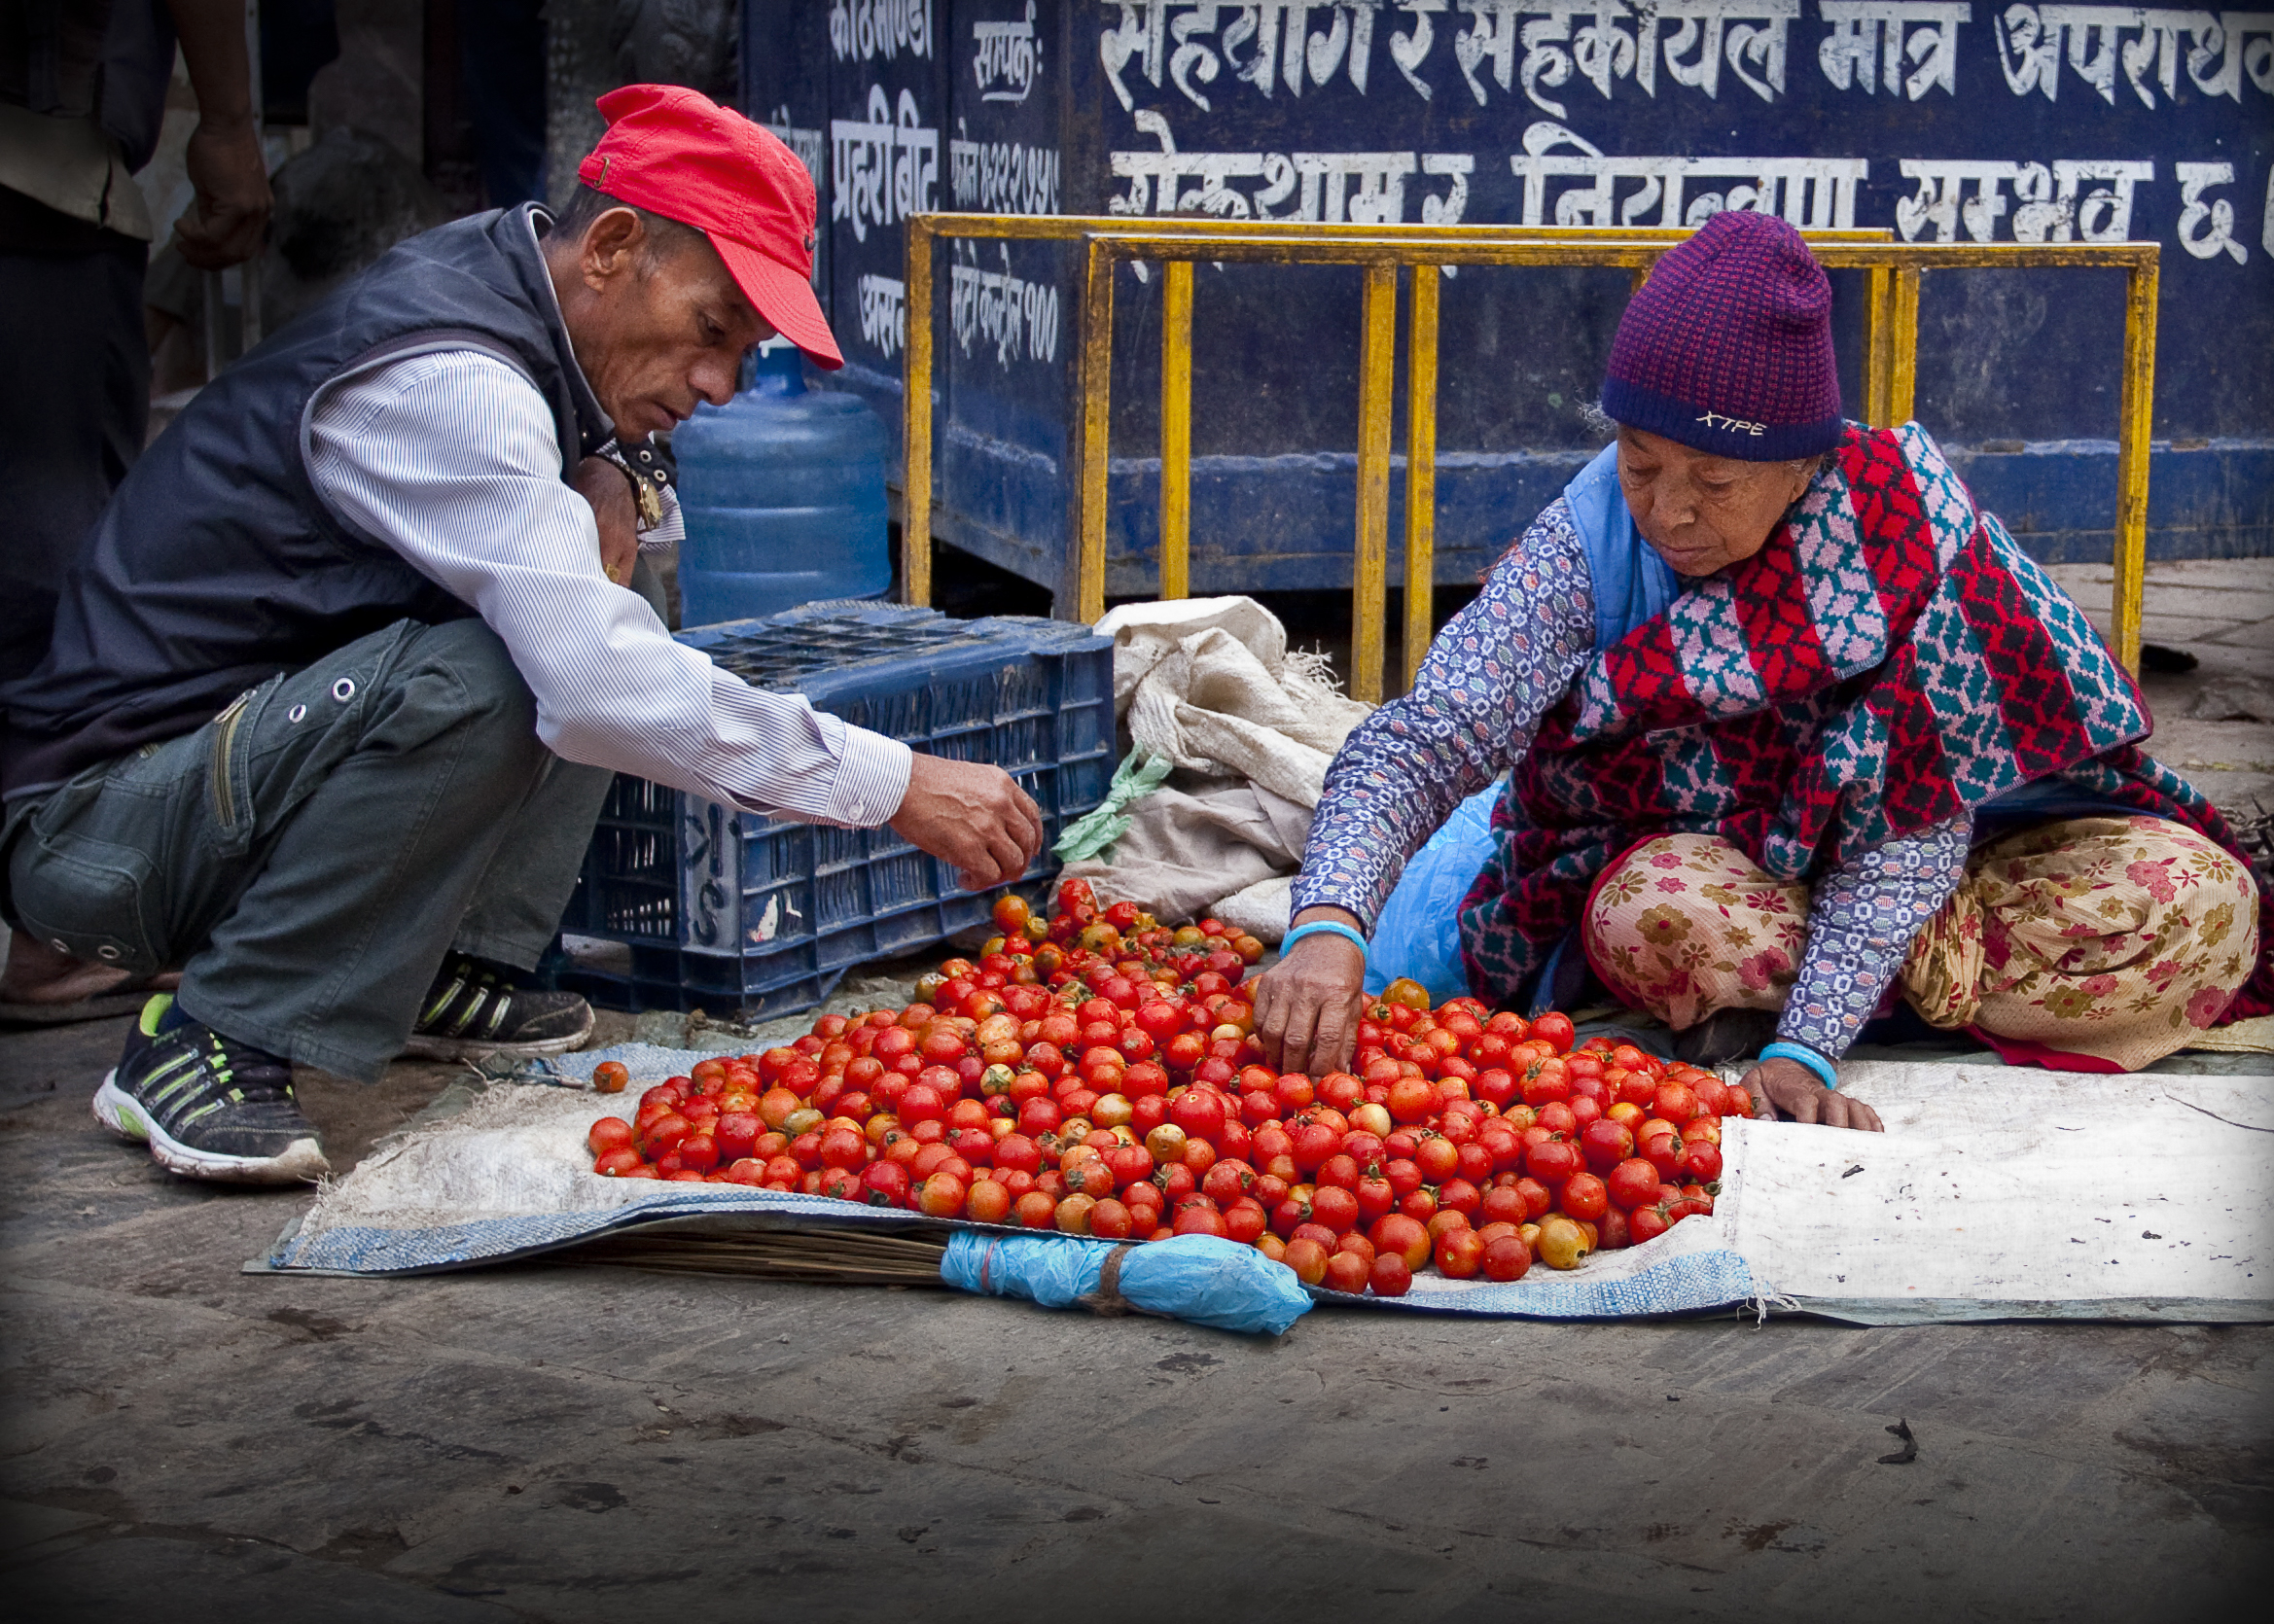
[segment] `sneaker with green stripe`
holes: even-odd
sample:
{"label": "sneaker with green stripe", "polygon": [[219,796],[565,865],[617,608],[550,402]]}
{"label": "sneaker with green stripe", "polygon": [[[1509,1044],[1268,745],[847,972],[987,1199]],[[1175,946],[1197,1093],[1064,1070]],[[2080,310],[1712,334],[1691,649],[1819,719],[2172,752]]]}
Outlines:
{"label": "sneaker with green stripe", "polygon": [[424,1001],[405,1052],[422,1058],[478,1062],[490,1057],[534,1058],[566,1052],[582,1044],[593,1029],[594,1017],[587,1001],[575,994],[542,988],[531,974],[454,951],[445,959]]}
{"label": "sneaker with green stripe", "polygon": [[178,1009],[170,993],[148,1000],[119,1064],[106,1077],[92,1101],[96,1119],[124,1138],[146,1142],[155,1160],[178,1176],[225,1183],[285,1184],[313,1182],[329,1170],[316,1131],[296,1106],[288,1061],[214,1032]]}

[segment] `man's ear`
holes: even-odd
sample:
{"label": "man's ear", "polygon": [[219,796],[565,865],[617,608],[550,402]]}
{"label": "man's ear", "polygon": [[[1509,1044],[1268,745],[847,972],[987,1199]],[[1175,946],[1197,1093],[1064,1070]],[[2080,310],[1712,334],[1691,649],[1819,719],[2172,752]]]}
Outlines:
{"label": "man's ear", "polygon": [[644,223],[631,208],[620,207],[605,211],[588,225],[580,246],[580,269],[584,282],[595,292],[604,291],[609,284],[631,272],[648,236]]}

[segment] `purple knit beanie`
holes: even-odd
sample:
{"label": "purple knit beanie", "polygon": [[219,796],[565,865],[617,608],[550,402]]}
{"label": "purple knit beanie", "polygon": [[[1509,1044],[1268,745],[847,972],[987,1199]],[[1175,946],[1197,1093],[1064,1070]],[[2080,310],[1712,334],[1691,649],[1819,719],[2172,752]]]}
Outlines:
{"label": "purple knit beanie", "polygon": [[1750,461],[1778,461],[1819,454],[1836,445],[1842,431],[1839,389],[1830,328],[1830,291],[1828,279],[1794,228],[1781,218],[1746,210],[1723,210],[1661,258],[1621,317],[1612,351],[1601,407],[1610,418],[1709,453]]}

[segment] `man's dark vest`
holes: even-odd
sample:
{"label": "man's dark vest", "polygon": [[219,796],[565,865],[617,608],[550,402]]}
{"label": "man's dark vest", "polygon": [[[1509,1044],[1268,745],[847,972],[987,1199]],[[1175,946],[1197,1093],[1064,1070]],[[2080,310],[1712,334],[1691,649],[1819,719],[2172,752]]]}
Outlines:
{"label": "man's dark vest", "polygon": [[9,795],[54,783],[137,747],[195,730],[244,690],[405,618],[435,623],[472,613],[378,540],[361,533],[325,506],[310,480],[305,455],[311,406],[325,384],[386,360],[434,349],[481,348],[516,367],[550,403],[566,469],[606,441],[612,432],[575,362],[538,249],[530,205],[460,220],[404,243],[207,385],[136,464],[85,542],[64,583],[49,652],[36,671],[0,690],[8,724],[0,747],[0,786]]}

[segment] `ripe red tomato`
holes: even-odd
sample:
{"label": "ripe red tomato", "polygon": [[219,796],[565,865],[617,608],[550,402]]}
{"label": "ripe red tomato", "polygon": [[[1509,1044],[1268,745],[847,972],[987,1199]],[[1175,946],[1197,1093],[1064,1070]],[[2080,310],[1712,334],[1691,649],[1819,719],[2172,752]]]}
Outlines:
{"label": "ripe red tomato", "polygon": [[1569,1016],[1558,1011],[1550,1011],[1530,1021],[1528,1036],[1548,1043],[1552,1051],[1559,1054],[1569,1050],[1576,1038],[1575,1028]]}
{"label": "ripe red tomato", "polygon": [[1598,1232],[1598,1250],[1606,1251],[1620,1250],[1631,1244],[1628,1215],[1616,1205],[1610,1205],[1596,1221]]}
{"label": "ripe red tomato", "polygon": [[1340,1149],[1342,1134],[1322,1121],[1312,1120],[1298,1125],[1292,1136],[1291,1155],[1297,1169],[1305,1173],[1314,1173]]}
{"label": "ripe red tomato", "polygon": [[1476,1217],[1479,1221],[1487,1224],[1499,1221],[1521,1223],[1530,1219],[1529,1206],[1522,1191],[1512,1183],[1488,1189],[1483,1193]]}
{"label": "ripe red tomato", "polygon": [[1173,1233],[1178,1235],[1200,1234],[1227,1237],[1227,1228],[1224,1215],[1214,1207],[1195,1200],[1187,1202],[1178,1210],[1173,1225]]}
{"label": "ripe red tomato", "polygon": [[1605,1117],[1588,1124],[1581,1132],[1580,1141],[1587,1168],[1598,1174],[1607,1174],[1619,1163],[1632,1155],[1634,1143],[1631,1131],[1617,1122]]}
{"label": "ripe red tomato", "polygon": [[1078,1194],[1098,1198],[1112,1194],[1117,1186],[1113,1173],[1101,1156],[1071,1163],[1063,1169],[1066,1189],[1069,1195]]}
{"label": "ripe red tomato", "polygon": [[672,1110],[657,1118],[645,1130],[641,1140],[641,1149],[651,1160],[670,1150],[693,1132],[693,1126],[686,1117]]}
{"label": "ripe red tomato", "polygon": [[1584,1170],[1584,1161],[1579,1147],[1565,1141],[1549,1140],[1531,1146],[1526,1154],[1526,1171],[1535,1179],[1546,1184],[1558,1183]]}
{"label": "ripe red tomato", "polygon": [[1439,1109],[1440,1098],[1435,1085],[1426,1078],[1400,1075],[1390,1083],[1386,1106],[1393,1119],[1400,1124],[1416,1125],[1422,1123]]}
{"label": "ripe red tomato", "polygon": [[1701,1184],[1711,1184],[1720,1179],[1723,1168],[1723,1153],[1719,1146],[1706,1142],[1698,1141],[1689,1143],[1685,1153],[1686,1170],[1690,1178]]}
{"label": "ripe red tomato", "polygon": [[1242,1196],[1223,1209],[1226,1237],[1240,1244],[1252,1245],[1265,1233],[1265,1216],[1262,1207],[1251,1198]]}
{"label": "ripe red tomato", "polygon": [[1419,1269],[1427,1260],[1432,1251],[1432,1239],[1428,1229],[1422,1222],[1402,1214],[1389,1214],[1376,1220],[1369,1231],[1369,1237],[1379,1255],[1396,1254],[1403,1256],[1410,1269]]}
{"label": "ripe red tomato", "polygon": [[1397,1297],[1404,1295],[1411,1289],[1412,1269],[1403,1256],[1392,1253],[1376,1254],[1369,1269],[1368,1284],[1374,1294],[1384,1297]]}
{"label": "ripe red tomato", "polygon": [[1256,1178],[1253,1168],[1246,1161],[1229,1158],[1216,1162],[1208,1171],[1202,1181],[1201,1190],[1222,1207],[1226,1207],[1248,1192]]}
{"label": "ripe red tomato", "polygon": [[1088,1211],[1088,1234],[1101,1239],[1118,1240],[1127,1238],[1134,1225],[1132,1210],[1118,1199],[1103,1196]]}
{"label": "ripe red tomato", "polygon": [[1449,1140],[1438,1135],[1432,1135],[1420,1140],[1415,1148],[1413,1159],[1425,1183],[1439,1183],[1456,1176],[1459,1168],[1459,1148]]}
{"label": "ripe red tomato", "polygon": [[951,1174],[941,1172],[926,1178],[916,1194],[916,1209],[929,1217],[949,1218],[962,1216],[968,1197],[968,1191],[964,1183]]}
{"label": "ripe red tomato", "polygon": [[1310,1238],[1304,1237],[1288,1241],[1281,1261],[1294,1272],[1304,1285],[1314,1287],[1321,1285],[1325,1280],[1331,1254],[1329,1248]]}
{"label": "ripe red tomato", "polygon": [[1609,1200],[1619,1208],[1631,1210],[1653,1204],[1658,1200],[1659,1171],[1651,1161],[1638,1157],[1631,1157],[1617,1164],[1611,1171],[1606,1182]]}
{"label": "ripe red tomato", "polygon": [[1566,1101],[1571,1097],[1572,1083],[1560,1060],[1550,1058],[1530,1064],[1518,1086],[1524,1104],[1537,1110],[1555,1103]]}
{"label": "ripe red tomato", "polygon": [[1446,1228],[1437,1237],[1435,1258],[1439,1271],[1450,1279],[1471,1279],[1479,1272],[1486,1246],[1481,1237],[1472,1228],[1465,1224]]}
{"label": "ripe red tomato", "polygon": [[1324,1284],[1331,1289],[1355,1295],[1364,1291],[1369,1280],[1372,1261],[1353,1251],[1336,1251],[1327,1258]]}
{"label": "ripe red tomato", "polygon": [[1661,1133],[1645,1139],[1640,1148],[1640,1157],[1652,1165],[1662,1182],[1670,1182],[1679,1176],[1682,1160],[1682,1144],[1673,1134]]}
{"label": "ripe red tomato", "polygon": [[1212,1088],[1195,1085],[1188,1088],[1169,1102],[1169,1120],[1190,1137],[1214,1141],[1222,1135],[1226,1119],[1225,1097]]}
{"label": "ripe red tomato", "polygon": [[1561,1210],[1574,1218],[1588,1221],[1599,1220],[1608,1209],[1608,1195],[1604,1181],[1590,1173],[1580,1173],[1572,1177],[1564,1185],[1560,1203]]}
{"label": "ripe red tomato", "polygon": [[1020,1226],[1032,1229],[1052,1228],[1057,1204],[1055,1198],[1036,1188],[1018,1197],[1013,1211],[1013,1220]]}
{"label": "ripe red tomato", "polygon": [[1532,1262],[1531,1252],[1519,1235],[1504,1235],[1485,1244],[1480,1259],[1481,1272],[1488,1281],[1504,1283],[1519,1280],[1528,1272]]}
{"label": "ripe red tomato", "polygon": [[1639,1246],[1665,1232],[1671,1223],[1664,1211],[1656,1205],[1635,1207],[1627,1216],[1631,1244]]}
{"label": "ripe red tomato", "polygon": [[601,1176],[621,1178],[632,1175],[634,1170],[643,1168],[645,1164],[637,1149],[626,1144],[610,1147],[599,1152],[594,1161],[593,1172]]}
{"label": "ripe red tomato", "polygon": [[1358,1201],[1363,1219],[1370,1222],[1390,1213],[1398,1199],[1395,1187],[1381,1172],[1376,1170],[1361,1176],[1353,1191]]}
{"label": "ripe red tomato", "polygon": [[912,1183],[906,1165],[887,1160],[878,1160],[868,1165],[861,1173],[861,1183],[867,1199],[873,1205],[903,1207],[910,1204]]}
{"label": "ripe red tomato", "polygon": [[593,1123],[587,1133],[587,1146],[596,1157],[612,1150],[632,1147],[635,1137],[631,1126],[621,1117],[603,1116]]}
{"label": "ripe red tomato", "polygon": [[1338,1235],[1351,1229],[1360,1221],[1361,1212],[1356,1195],[1349,1189],[1332,1185],[1321,1185],[1314,1189],[1310,1204],[1312,1219],[1332,1229]]}

